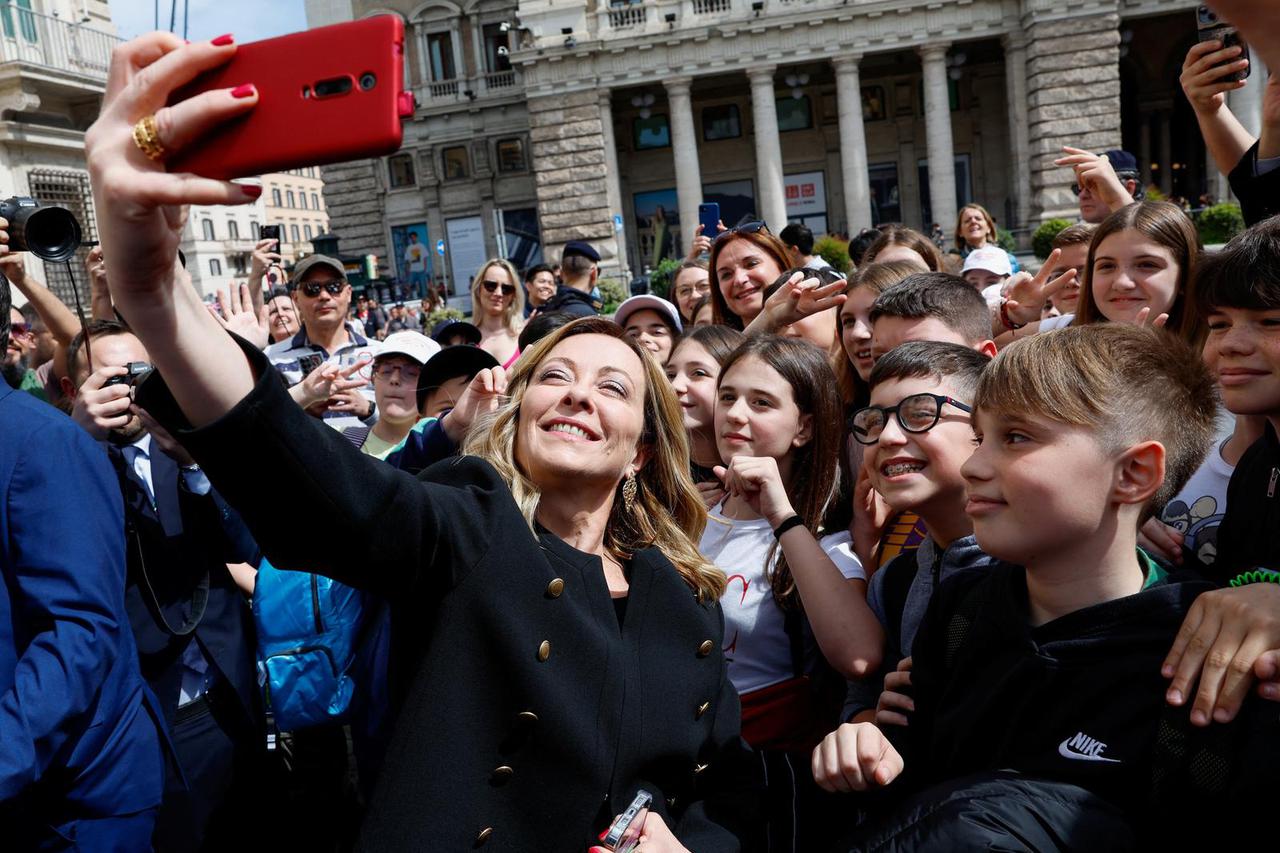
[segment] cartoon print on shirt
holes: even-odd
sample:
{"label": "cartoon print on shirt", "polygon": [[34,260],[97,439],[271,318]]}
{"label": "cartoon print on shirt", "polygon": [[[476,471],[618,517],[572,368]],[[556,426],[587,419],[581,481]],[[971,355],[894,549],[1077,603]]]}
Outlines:
{"label": "cartoon print on shirt", "polygon": [[1183,501],[1176,500],[1169,503],[1161,515],[1161,520],[1184,535],[1184,547],[1196,555],[1204,565],[1212,565],[1216,558],[1216,543],[1217,529],[1224,516],[1225,512],[1219,512],[1218,501],[1213,495],[1204,495],[1189,506]]}

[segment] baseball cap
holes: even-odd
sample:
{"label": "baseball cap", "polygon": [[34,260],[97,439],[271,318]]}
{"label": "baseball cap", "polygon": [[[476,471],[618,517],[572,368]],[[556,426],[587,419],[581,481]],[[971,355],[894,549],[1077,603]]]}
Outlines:
{"label": "baseball cap", "polygon": [[672,303],[660,297],[649,294],[630,297],[620,304],[614,315],[614,322],[618,325],[624,327],[630,315],[639,310],[647,309],[656,311],[668,321],[678,333],[683,333],[683,326],[677,309]]}
{"label": "baseball cap", "polygon": [[290,281],[291,286],[295,284],[311,269],[319,265],[331,267],[341,279],[346,279],[346,273],[342,263],[331,257],[319,254],[313,254],[299,262],[294,268]]}
{"label": "baseball cap", "polygon": [[445,319],[438,322],[432,329],[431,338],[443,346],[446,339],[459,334],[465,334],[467,344],[479,344],[482,338],[479,328],[470,323],[460,320]]}
{"label": "baseball cap", "polygon": [[1012,267],[1007,253],[1004,249],[994,246],[984,246],[970,252],[965,260],[962,270],[962,274],[971,270],[981,270],[1004,276],[1012,275]]}
{"label": "baseball cap", "polygon": [[596,249],[586,242],[582,241],[569,241],[565,245],[561,255],[562,259],[574,255],[579,255],[585,257],[594,262],[598,263],[600,260],[600,256]]}
{"label": "baseball cap", "polygon": [[417,390],[417,403],[420,411],[428,393],[451,379],[461,376],[474,377],[480,370],[499,366],[497,359],[486,351],[471,345],[459,345],[442,348],[426,363],[420,375]]}
{"label": "baseball cap", "polygon": [[400,331],[387,336],[380,348],[374,361],[392,355],[402,355],[416,362],[421,365],[425,365],[430,359],[441,351],[441,346],[434,340],[416,331]]}
{"label": "baseball cap", "polygon": [[1135,156],[1131,153],[1120,149],[1114,149],[1104,152],[1104,156],[1109,160],[1111,165],[1116,172],[1135,172],[1139,171],[1137,160]]}

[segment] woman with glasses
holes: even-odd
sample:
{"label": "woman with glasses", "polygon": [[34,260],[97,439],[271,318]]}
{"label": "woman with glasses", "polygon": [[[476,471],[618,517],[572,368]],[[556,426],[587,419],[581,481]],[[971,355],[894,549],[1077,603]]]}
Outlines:
{"label": "woman with glasses", "polygon": [[511,366],[519,355],[518,336],[523,323],[524,293],[514,267],[505,259],[496,258],[487,260],[474,277],[471,285],[472,307],[471,321],[481,330],[480,347],[491,354],[505,368]]}
{"label": "woman with glasses", "polygon": [[710,295],[711,287],[707,263],[702,260],[684,260],[673,275],[671,290],[683,324],[689,326],[694,325],[693,309],[700,299]]}
{"label": "woman with glasses", "polygon": [[719,234],[712,243],[709,264],[712,282],[711,293],[714,323],[728,326],[741,331],[763,310],[764,290],[790,266],[788,248],[769,231],[765,223],[757,221],[745,223]]}
{"label": "woman with glasses", "polygon": [[371,427],[365,425],[348,427],[342,432],[362,453],[383,460],[401,443],[421,417],[418,404],[417,386],[424,366],[441,348],[437,343],[419,332],[402,331],[388,335],[371,366],[375,400],[379,418]]}
{"label": "woman with glasses", "polygon": [[721,603],[725,613],[725,650],[730,676],[742,703],[742,735],[757,752],[767,781],[768,850],[778,851],[827,850],[833,817],[822,810],[810,772],[810,752],[838,718],[847,678],[859,678],[879,667],[882,632],[866,601],[866,580],[846,529],[819,538],[822,515],[834,495],[837,457],[842,436],[841,403],[832,369],[821,351],[799,340],[768,336],[748,339],[730,355],[719,375],[714,417],[717,452],[726,465],[714,468],[728,494],[711,512],[700,546],[702,553],[727,572],[729,584]]}

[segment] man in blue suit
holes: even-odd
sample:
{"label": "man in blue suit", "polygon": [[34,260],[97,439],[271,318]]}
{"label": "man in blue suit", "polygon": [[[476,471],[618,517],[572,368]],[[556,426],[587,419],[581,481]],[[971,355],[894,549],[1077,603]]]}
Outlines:
{"label": "man in blue suit", "polygon": [[[58,410],[0,384],[0,612],[0,847],[16,850],[147,851],[164,783],[163,759],[155,706],[140,677],[137,653],[124,605],[125,571],[122,501],[111,467],[95,443]],[[8,342],[10,297],[8,283],[0,275],[0,352]]]}

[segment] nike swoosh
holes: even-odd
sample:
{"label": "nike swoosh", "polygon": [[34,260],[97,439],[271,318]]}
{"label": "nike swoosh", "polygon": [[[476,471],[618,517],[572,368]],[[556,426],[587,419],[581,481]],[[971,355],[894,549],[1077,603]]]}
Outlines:
{"label": "nike swoosh", "polygon": [[1094,756],[1088,755],[1074,751],[1069,746],[1070,737],[1061,743],[1058,748],[1059,754],[1068,759],[1100,762],[1113,763],[1121,763],[1120,759],[1112,759],[1099,756]]}

